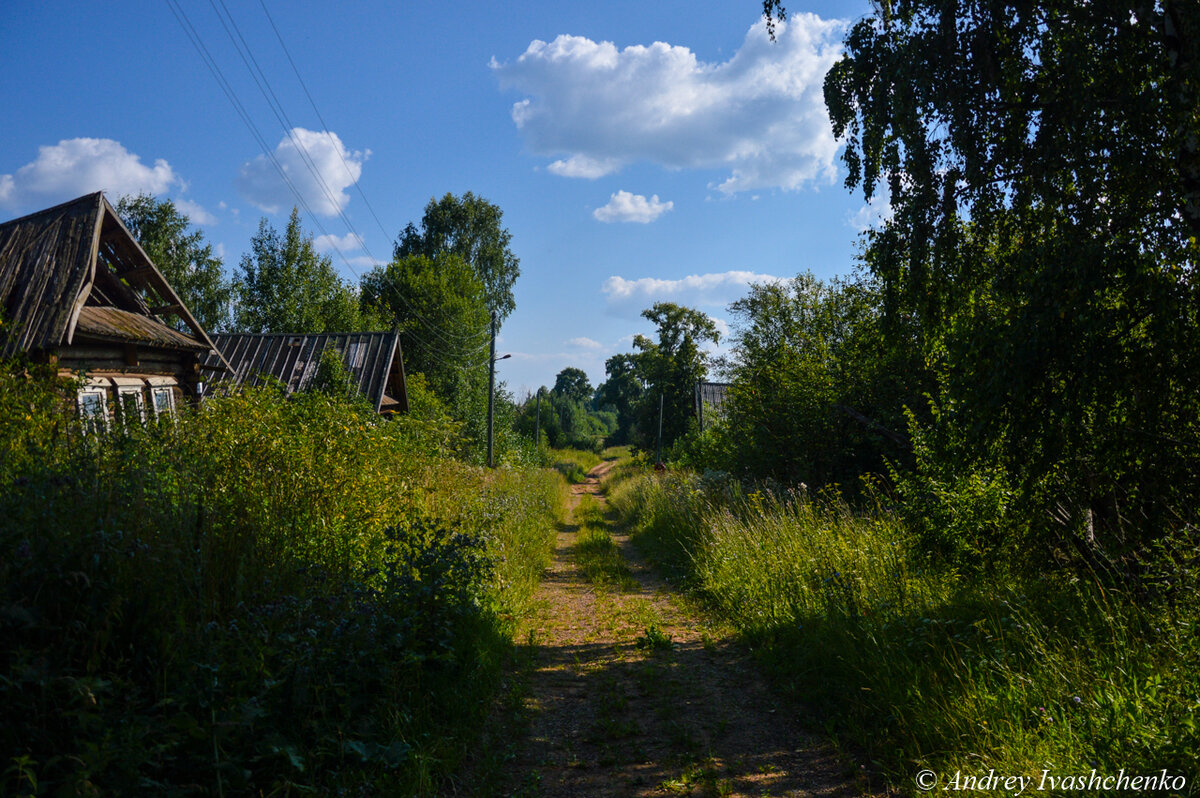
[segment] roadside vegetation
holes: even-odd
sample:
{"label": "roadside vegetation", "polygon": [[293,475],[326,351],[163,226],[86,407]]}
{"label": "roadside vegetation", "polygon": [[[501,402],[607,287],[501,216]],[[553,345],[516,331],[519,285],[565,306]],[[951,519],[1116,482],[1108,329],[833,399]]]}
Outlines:
{"label": "roadside vegetation", "polygon": [[[1197,791],[1199,690],[1200,373],[1193,360],[1200,347],[1200,191],[1195,110],[1200,91],[1195,10],[1177,3],[1064,6],[1037,2],[1000,17],[984,6],[916,1],[881,5],[848,27],[843,56],[824,78],[826,107],[843,151],[847,187],[887,206],[888,215],[863,234],[856,270],[830,281],[807,274],[753,286],[729,308],[732,321],[726,356],[716,361],[702,345],[717,336],[699,312],[658,304],[642,313],[657,328],[657,341],[638,336],[631,354],[614,356],[599,391],[642,452],[657,452],[660,413],[666,474],[634,473],[612,486],[614,504],[658,563],[736,626],[787,688],[901,790],[916,791],[919,768],[967,774],[1176,774]],[[714,373],[725,382],[700,429],[689,406],[696,383]],[[783,3],[764,2],[768,20],[783,21]]]}
{"label": "roadside vegetation", "polygon": [[631,572],[610,533],[609,526],[602,507],[591,496],[583,495],[575,510],[573,520],[578,528],[573,554],[575,561],[586,578],[594,584],[617,590],[631,590],[636,583]]}
{"label": "roadside vegetation", "polygon": [[803,490],[766,492],[747,488],[725,476],[679,472],[664,476],[645,471],[629,475],[612,493],[610,500],[635,531],[635,541],[717,615],[735,626],[780,686],[807,711],[809,722],[822,725],[900,789],[911,790],[913,776],[923,767],[947,776],[953,773],[1068,774],[1168,773],[1185,776],[1190,788],[1199,778],[1200,605],[1195,586],[1196,549],[1182,540],[1164,543],[1153,571],[1133,585],[1115,585],[1111,574],[995,567],[965,572],[935,557],[902,518],[877,500],[854,512],[833,490],[812,498]]}
{"label": "roadside vegetation", "polygon": [[0,772],[0,794],[67,794],[431,794],[457,775],[498,685],[514,619],[523,612],[551,552],[554,526],[564,507],[565,484],[553,470],[508,467],[489,472],[454,459],[460,427],[445,417],[427,414],[381,420],[364,405],[319,392],[288,398],[272,388],[208,400],[203,410],[143,427],[85,434],[68,411],[73,393],[53,377],[6,366],[0,380],[0,654],[0,747],[7,755]]}

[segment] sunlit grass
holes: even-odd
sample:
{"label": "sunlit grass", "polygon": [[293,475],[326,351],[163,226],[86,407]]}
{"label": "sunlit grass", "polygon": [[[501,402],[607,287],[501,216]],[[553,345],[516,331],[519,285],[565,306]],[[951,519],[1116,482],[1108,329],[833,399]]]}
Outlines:
{"label": "sunlit grass", "polygon": [[572,484],[582,483],[591,469],[602,462],[601,456],[591,451],[576,449],[553,449],[548,451],[552,467],[559,471]]}
{"label": "sunlit grass", "polygon": [[635,541],[716,611],[735,625],[786,689],[821,713],[835,730],[906,791],[920,766],[941,772],[1031,774],[1052,773],[1157,773],[1164,768],[1196,784],[1200,693],[1200,615],[1194,590],[1180,590],[1166,602],[1103,586],[1099,580],[1052,573],[964,578],[930,565],[897,519],[880,511],[857,515],[835,499],[812,502],[805,495],[767,496],[719,481],[707,483],[688,475],[643,474],[628,477],[609,497],[624,519],[635,525]]}
{"label": "sunlit grass", "polygon": [[636,589],[637,583],[610,534],[602,511],[595,499],[586,495],[581,498],[574,515],[574,522],[579,529],[573,554],[576,562],[588,580],[595,584],[608,586],[625,591]]}

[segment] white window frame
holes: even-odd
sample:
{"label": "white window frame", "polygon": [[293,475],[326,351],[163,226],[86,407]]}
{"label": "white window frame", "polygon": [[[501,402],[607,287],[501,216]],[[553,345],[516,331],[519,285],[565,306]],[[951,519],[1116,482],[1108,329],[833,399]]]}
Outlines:
{"label": "white window frame", "polygon": [[[102,429],[107,431],[109,427],[108,392],[106,385],[88,384],[77,391],[77,411],[85,432]],[[85,412],[84,397],[97,397],[99,401],[99,412]]]}
{"label": "white window frame", "polygon": [[[159,418],[164,416],[173,417],[176,411],[173,387],[167,386],[153,385],[149,389],[152,411],[155,417]],[[159,401],[159,397],[166,397],[165,406],[160,408]]]}
{"label": "white window frame", "polygon": [[147,421],[147,411],[144,391],[145,383],[141,378],[125,377],[111,377],[111,381],[116,388],[116,395],[117,411],[123,424],[128,425],[135,420],[128,415],[126,400],[128,396],[133,399],[133,403],[137,410],[137,422],[143,424]]}
{"label": "white window frame", "polygon": [[[145,380],[148,390],[149,409],[153,417],[160,418],[164,415],[174,418],[177,414],[177,406],[174,391],[178,384],[175,378],[162,376],[147,376]],[[166,412],[160,412],[157,400],[157,396],[165,396],[167,400]]]}
{"label": "white window frame", "polygon": [[127,397],[132,399],[137,411],[137,420],[143,424],[147,419],[145,396],[143,390],[139,387],[120,386],[117,390],[118,407],[121,414],[123,423],[128,423],[132,420],[128,416],[128,410]]}

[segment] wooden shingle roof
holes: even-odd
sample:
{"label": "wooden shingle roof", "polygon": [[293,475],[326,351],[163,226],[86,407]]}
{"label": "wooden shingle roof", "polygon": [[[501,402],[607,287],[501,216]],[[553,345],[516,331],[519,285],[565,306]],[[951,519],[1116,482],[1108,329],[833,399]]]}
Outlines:
{"label": "wooden shingle roof", "polygon": [[[73,343],[77,330],[104,339],[144,343],[171,348],[216,352],[214,344],[133,237],[102,193],[98,192],[0,225],[0,358],[35,350],[49,350]],[[190,333],[181,333],[164,324],[163,318],[172,316],[179,318]]]}
{"label": "wooden shingle roof", "polygon": [[[235,386],[260,384],[268,380],[277,380],[283,384],[288,394],[309,389],[323,353],[331,348],[339,354],[357,389],[372,402],[376,412],[391,410],[408,411],[408,401],[399,334],[394,332],[371,333],[281,334],[217,334],[213,340],[233,371],[225,380]],[[210,355],[207,362],[214,363],[214,357]]]}

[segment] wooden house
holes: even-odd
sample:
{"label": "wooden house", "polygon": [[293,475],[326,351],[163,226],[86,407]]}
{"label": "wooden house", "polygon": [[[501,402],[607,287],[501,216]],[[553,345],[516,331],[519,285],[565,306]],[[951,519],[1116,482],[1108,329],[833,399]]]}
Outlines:
{"label": "wooden house", "polygon": [[698,421],[701,432],[705,429],[707,424],[711,424],[714,418],[723,415],[723,409],[731,383],[725,383],[700,381],[695,384],[693,400],[693,411]]}
{"label": "wooden house", "polygon": [[102,193],[95,193],[0,225],[0,359],[24,353],[40,362],[56,363],[62,375],[81,374],[86,380],[77,397],[80,414],[108,424],[111,418],[148,418],[151,414],[172,413],[179,402],[194,401],[202,394],[206,372],[229,370],[213,343],[134,238]]}
{"label": "wooden house", "polygon": [[[224,383],[233,387],[259,384],[271,380],[280,382],[288,394],[309,389],[324,352],[331,349],[339,355],[354,385],[371,403],[377,413],[408,412],[408,398],[399,333],[268,334],[218,334],[213,338],[217,348],[233,370],[224,379]],[[215,353],[207,359],[214,367],[218,365]]]}

